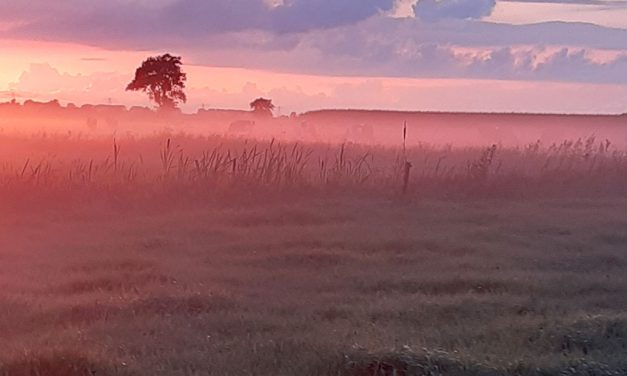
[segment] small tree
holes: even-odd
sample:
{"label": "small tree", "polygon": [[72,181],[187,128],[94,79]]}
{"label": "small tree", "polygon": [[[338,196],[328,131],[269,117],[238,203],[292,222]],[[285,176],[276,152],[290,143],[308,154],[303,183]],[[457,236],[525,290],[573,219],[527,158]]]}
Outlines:
{"label": "small tree", "polygon": [[161,56],[150,57],[136,70],[135,77],[131,83],[126,88],[127,91],[140,91],[147,92],[150,99],[156,103],[160,108],[167,109],[173,109],[177,107],[180,101],[185,103],[187,98],[184,92],[186,78],[186,74],[181,71],[182,62],[180,57],[173,56],[169,54],[165,54]]}
{"label": "small tree", "polygon": [[264,116],[273,117],[273,111],[275,107],[271,99],[259,98],[250,103],[250,107],[255,114],[260,116]]}

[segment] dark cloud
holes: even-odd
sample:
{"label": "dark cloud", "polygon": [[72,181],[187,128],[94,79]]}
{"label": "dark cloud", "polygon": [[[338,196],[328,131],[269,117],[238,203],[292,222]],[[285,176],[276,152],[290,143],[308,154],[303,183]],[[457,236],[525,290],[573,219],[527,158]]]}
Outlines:
{"label": "dark cloud", "polygon": [[[627,30],[592,28],[580,23],[581,30],[568,24],[514,26],[480,23],[457,23],[436,31],[417,20],[372,19],[364,23],[337,29],[308,33],[300,37],[295,45],[287,50],[276,48],[276,39],[267,49],[260,45],[253,52],[248,48],[237,48],[241,40],[249,40],[252,36],[245,33],[233,36],[227,49],[190,50],[188,56],[197,63],[258,68],[303,73],[333,75],[412,77],[421,78],[476,78],[514,80],[601,83],[627,83]],[[591,45],[608,45],[602,43],[613,43],[615,57],[600,61],[592,57],[596,48],[584,46],[564,49],[556,46],[570,45],[568,35],[577,37],[584,34]],[[548,30],[558,31],[551,34]]]}
{"label": "dark cloud", "polygon": [[479,19],[491,15],[496,5],[496,0],[419,0],[413,7],[415,15],[418,18],[427,21],[436,21],[444,19],[460,19],[464,20],[471,19]]}
{"label": "dark cloud", "polygon": [[392,9],[394,5],[394,0],[287,0],[284,6],[276,7],[271,13],[273,25],[272,29],[285,32],[296,31],[304,31],[314,29],[325,29],[348,24],[353,24],[359,21],[366,19],[383,11],[387,11]]}
{"label": "dark cloud", "polygon": [[592,5],[627,5],[627,2],[624,0],[498,0],[504,2],[510,2],[533,3],[560,4],[569,4]]}
{"label": "dark cloud", "polygon": [[101,47],[143,50],[170,50],[174,53],[211,48],[290,51],[311,39],[321,38],[323,44],[329,33],[333,40],[343,39],[346,49],[372,40],[419,42],[423,44],[450,44],[469,46],[555,45],[605,49],[627,49],[627,30],[615,29],[589,24],[555,22],[531,25],[511,25],[468,20],[488,14],[495,0],[422,0],[416,4],[416,10],[424,20],[447,19],[432,25],[419,19],[398,19],[376,15],[393,7],[394,0],[284,0],[284,6],[270,7],[265,0],[109,0],[105,2],[93,0],[67,0],[54,2],[47,0],[1,0],[0,5],[0,22],[9,21],[15,23],[12,28],[0,32],[0,37],[77,42]]}
{"label": "dark cloud", "polygon": [[120,0],[103,2],[95,0],[68,0],[61,2],[53,2],[46,0],[3,0],[0,4],[0,21],[17,22],[18,25],[8,31],[8,35],[44,39],[69,40],[109,46],[130,41],[137,47],[145,47],[157,41],[190,39],[194,41],[212,35],[249,30],[260,30],[278,33],[294,33],[336,27],[355,23],[385,11],[391,10],[395,0],[285,0],[282,5],[270,6],[265,0],[178,0],[147,2]]}

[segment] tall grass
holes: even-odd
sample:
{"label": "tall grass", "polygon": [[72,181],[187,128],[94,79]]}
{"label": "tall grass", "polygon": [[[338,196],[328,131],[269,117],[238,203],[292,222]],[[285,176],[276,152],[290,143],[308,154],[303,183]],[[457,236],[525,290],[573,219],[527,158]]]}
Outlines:
{"label": "tall grass", "polygon": [[0,154],[0,189],[5,197],[27,198],[43,194],[119,195],[125,193],[147,195],[174,190],[208,196],[228,192],[288,191],[301,192],[338,190],[348,192],[361,191],[390,194],[402,191],[417,197],[515,197],[568,195],[591,196],[602,194],[624,196],[627,192],[627,152],[613,148],[610,141],[589,138],[548,145],[539,143],[507,149],[494,144],[486,148],[422,145],[396,148],[345,143],[340,145],[317,143],[307,144],[227,138],[218,136],[204,137],[180,134],[145,138],[81,139],[70,136],[9,137],[0,136],[9,147]]}

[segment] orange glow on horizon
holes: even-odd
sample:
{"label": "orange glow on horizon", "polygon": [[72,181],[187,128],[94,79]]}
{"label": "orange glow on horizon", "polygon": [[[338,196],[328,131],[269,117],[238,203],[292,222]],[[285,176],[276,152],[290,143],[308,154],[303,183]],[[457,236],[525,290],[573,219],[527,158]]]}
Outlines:
{"label": "orange glow on horizon", "polygon": [[[257,69],[226,67],[211,67],[198,65],[183,56],[184,70],[188,75],[188,103],[182,107],[186,112],[192,112],[201,107],[247,109],[249,101],[259,96],[269,96],[275,100],[281,114],[326,108],[358,108],[406,110],[526,112],[609,113],[623,113],[627,102],[627,88],[622,85],[471,79],[375,77],[353,76],[331,76],[277,72]],[[135,70],[146,57],[159,53],[152,51],[116,51],[76,44],[66,43],[0,40],[0,102],[10,99],[14,93],[19,100],[32,99],[43,101],[58,99],[63,103],[94,104],[110,102],[116,104],[150,106],[150,102],[142,92],[129,93],[124,91]],[[46,76],[30,78],[27,90],[20,90],[16,84],[33,63],[46,64],[59,72],[58,76],[47,80],[55,82],[47,86]],[[99,78],[107,87],[90,88],[90,76],[105,73],[114,74],[112,78]],[[40,89],[66,82],[73,87],[44,91]],[[590,110],[592,101],[600,103],[595,110]]]}

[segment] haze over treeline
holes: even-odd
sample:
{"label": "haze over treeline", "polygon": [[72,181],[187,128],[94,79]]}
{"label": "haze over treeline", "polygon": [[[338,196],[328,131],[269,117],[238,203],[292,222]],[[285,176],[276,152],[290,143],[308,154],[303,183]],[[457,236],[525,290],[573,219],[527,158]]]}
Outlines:
{"label": "haze over treeline", "polygon": [[[627,144],[627,119],[625,115],[573,115],[482,113],[413,112],[370,110],[321,110],[283,116],[268,117],[251,110],[199,109],[193,113],[185,113],[178,111],[159,111],[146,107],[128,107],[117,105],[100,105],[64,106],[55,101],[45,103],[33,101],[27,101],[23,103],[11,102],[0,104],[0,127],[3,133],[65,133],[69,131],[87,136],[109,137],[113,134],[151,135],[156,133],[229,134],[234,136],[339,143],[348,141],[375,144],[399,145],[403,123],[408,125],[408,143],[413,144],[422,143],[481,146],[496,143],[508,146],[521,146],[539,141],[548,144],[594,136],[600,139],[607,139],[619,146]],[[251,127],[244,129],[233,129],[234,122],[251,122]]]}

